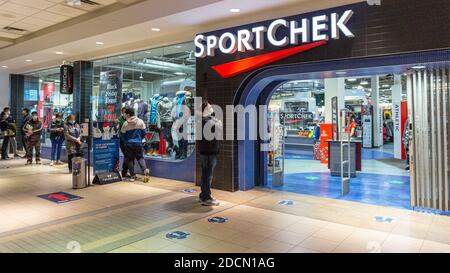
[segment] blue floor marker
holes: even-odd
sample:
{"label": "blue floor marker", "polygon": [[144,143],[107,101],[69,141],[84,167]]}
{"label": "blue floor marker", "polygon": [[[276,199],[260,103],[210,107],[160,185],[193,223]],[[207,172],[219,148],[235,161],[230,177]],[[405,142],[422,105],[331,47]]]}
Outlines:
{"label": "blue floor marker", "polygon": [[193,193],[197,191],[194,189],[184,189],[183,192],[186,193]]}
{"label": "blue floor marker", "polygon": [[393,218],[388,217],[384,216],[375,216],[375,220],[378,222],[387,223],[391,223],[393,222]]}
{"label": "blue floor marker", "polygon": [[280,200],[278,204],[285,206],[290,206],[294,205],[294,201],[290,200]]}
{"label": "blue floor marker", "polygon": [[217,217],[208,218],[208,222],[213,223],[224,223],[228,222],[229,219],[226,217],[221,217],[215,216]]}
{"label": "blue floor marker", "polygon": [[189,232],[181,231],[175,231],[166,234],[166,238],[170,239],[179,240],[185,239],[189,237],[191,234]]}

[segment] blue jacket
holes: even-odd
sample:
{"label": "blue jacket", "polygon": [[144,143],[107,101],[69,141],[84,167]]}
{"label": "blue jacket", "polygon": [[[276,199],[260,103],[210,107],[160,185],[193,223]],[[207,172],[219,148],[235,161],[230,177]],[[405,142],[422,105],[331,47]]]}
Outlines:
{"label": "blue jacket", "polygon": [[145,137],[146,132],[145,131],[146,127],[144,121],[135,116],[127,120],[124,124],[121,129],[121,133],[120,135],[122,140],[126,145],[131,146],[139,146],[143,145],[143,140]]}

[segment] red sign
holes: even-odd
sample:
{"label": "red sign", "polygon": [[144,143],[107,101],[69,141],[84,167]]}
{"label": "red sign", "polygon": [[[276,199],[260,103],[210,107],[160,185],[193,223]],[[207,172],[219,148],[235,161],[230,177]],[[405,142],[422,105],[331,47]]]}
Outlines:
{"label": "red sign", "polygon": [[331,124],[321,124],[320,127],[320,145],[321,163],[326,164],[328,164],[329,157],[328,148],[328,140],[333,140],[333,125]]}

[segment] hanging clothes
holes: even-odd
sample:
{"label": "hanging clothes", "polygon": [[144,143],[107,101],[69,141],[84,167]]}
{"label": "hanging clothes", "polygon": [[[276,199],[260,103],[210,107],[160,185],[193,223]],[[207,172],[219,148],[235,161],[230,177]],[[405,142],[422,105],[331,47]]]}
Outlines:
{"label": "hanging clothes", "polygon": [[150,117],[150,122],[149,120],[150,125],[157,125],[157,106],[161,100],[163,98],[158,94],[157,94],[153,96],[151,100]]}

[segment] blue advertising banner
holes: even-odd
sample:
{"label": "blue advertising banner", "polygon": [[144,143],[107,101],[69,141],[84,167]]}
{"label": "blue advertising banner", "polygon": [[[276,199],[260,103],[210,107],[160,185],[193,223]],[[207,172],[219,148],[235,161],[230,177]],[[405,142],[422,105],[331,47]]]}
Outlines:
{"label": "blue advertising banner", "polygon": [[94,139],[93,146],[94,175],[95,174],[107,172],[115,172],[119,171],[119,139],[112,139],[106,140],[98,139]]}
{"label": "blue advertising banner", "polygon": [[93,149],[94,173],[96,174],[110,172],[119,172],[119,138],[118,123],[115,121],[120,114],[122,91],[122,71],[110,71],[108,72],[101,72],[100,77],[99,96],[97,97],[93,133]]}

